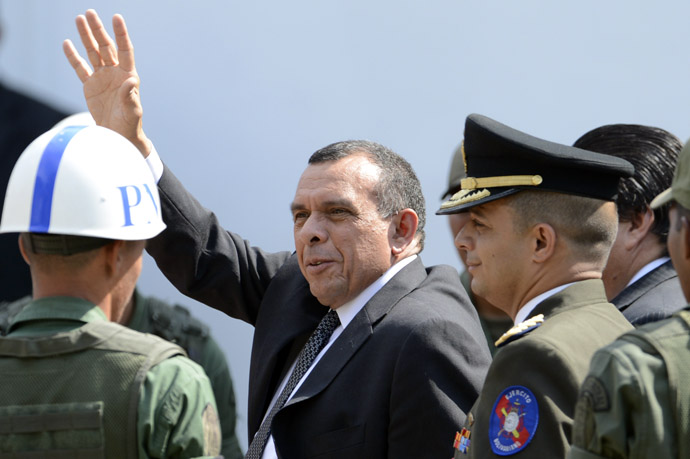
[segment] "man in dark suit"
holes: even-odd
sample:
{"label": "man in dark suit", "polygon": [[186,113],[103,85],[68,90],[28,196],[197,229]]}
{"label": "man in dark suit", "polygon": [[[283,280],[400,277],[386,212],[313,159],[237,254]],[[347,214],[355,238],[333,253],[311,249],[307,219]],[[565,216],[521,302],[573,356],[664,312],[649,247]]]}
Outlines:
{"label": "man in dark suit", "polygon": [[596,350],[632,327],[614,305],[607,303],[601,276],[617,227],[617,216],[614,202],[619,177],[632,175],[633,167],[624,160],[538,139],[480,115],[469,115],[465,124],[464,155],[467,177],[461,181],[461,190],[441,206],[440,214],[467,212],[470,219],[455,237],[456,247],[465,251],[472,291],[507,313],[517,324],[497,341],[498,348],[479,398],[469,413],[463,430],[456,435],[456,457],[484,458],[510,456],[537,458],[563,458],[569,449],[575,404],[579,387],[586,375],[590,359]]}
{"label": "man in dark suit", "polygon": [[93,10],[76,20],[94,72],[78,55],[70,41],[65,44],[65,53],[83,83],[88,104],[96,121],[125,134],[160,172],[161,207],[169,230],[147,248],[168,278],[184,293],[255,326],[250,373],[249,418],[250,447],[247,457],[329,458],[446,457],[452,452],[445,439],[455,431],[476,397],[490,360],[476,313],[459,281],[457,271],[449,267],[424,268],[418,254],[423,248],[425,211],[420,184],[409,164],[387,148],[369,141],[336,142],[314,153],[299,182],[292,205],[296,251],[270,254],[251,246],[238,235],[223,231],[213,214],[202,207],[160,163],[141,127],[141,109],[133,55],[122,17],[113,17],[117,50]]}
{"label": "man in dark suit", "polygon": [[638,125],[616,124],[602,126],[586,133],[574,143],[575,147],[619,157],[631,162],[635,168],[635,173],[632,177],[621,179],[616,200],[619,217],[618,233],[603,273],[603,279],[608,299],[615,304],[627,319],[636,326],[668,317],[686,306],[678,277],[668,253],[666,242],[669,230],[669,204],[653,209],[649,208],[651,201],[664,190],[670,187],[676,163],[683,143],[672,134],[660,128]]}

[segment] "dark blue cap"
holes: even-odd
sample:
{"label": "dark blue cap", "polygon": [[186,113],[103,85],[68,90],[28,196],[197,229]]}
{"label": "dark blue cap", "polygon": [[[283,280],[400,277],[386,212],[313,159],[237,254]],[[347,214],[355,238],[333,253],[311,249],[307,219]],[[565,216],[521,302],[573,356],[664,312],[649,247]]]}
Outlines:
{"label": "dark blue cap", "polygon": [[472,207],[513,194],[522,190],[549,191],[613,201],[617,195],[619,178],[633,175],[634,169],[629,162],[617,157],[597,153],[540,139],[514,129],[482,115],[472,114],[467,117],[463,145],[464,164],[467,177],[461,181],[461,190],[443,204],[437,214],[442,215],[462,212]]}

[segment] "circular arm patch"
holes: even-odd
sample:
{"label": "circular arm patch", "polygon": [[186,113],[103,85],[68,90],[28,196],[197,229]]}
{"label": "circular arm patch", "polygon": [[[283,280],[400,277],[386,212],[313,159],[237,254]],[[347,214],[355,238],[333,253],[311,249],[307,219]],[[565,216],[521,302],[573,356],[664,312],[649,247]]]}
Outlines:
{"label": "circular arm patch", "polygon": [[489,428],[489,439],[493,452],[498,455],[505,456],[514,454],[525,448],[534,436],[538,425],[539,415],[537,400],[533,393],[528,389],[522,386],[510,386],[501,392],[494,405],[490,415]]}

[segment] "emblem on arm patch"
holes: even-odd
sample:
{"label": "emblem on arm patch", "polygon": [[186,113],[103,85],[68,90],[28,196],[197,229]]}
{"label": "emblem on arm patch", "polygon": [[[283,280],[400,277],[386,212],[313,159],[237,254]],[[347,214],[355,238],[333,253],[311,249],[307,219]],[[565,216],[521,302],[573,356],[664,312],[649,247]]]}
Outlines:
{"label": "emblem on arm patch", "polygon": [[498,455],[505,456],[514,454],[524,449],[531,440],[536,432],[539,418],[539,412],[536,398],[530,390],[522,386],[510,386],[501,393],[494,404],[489,421],[489,439],[493,452]]}

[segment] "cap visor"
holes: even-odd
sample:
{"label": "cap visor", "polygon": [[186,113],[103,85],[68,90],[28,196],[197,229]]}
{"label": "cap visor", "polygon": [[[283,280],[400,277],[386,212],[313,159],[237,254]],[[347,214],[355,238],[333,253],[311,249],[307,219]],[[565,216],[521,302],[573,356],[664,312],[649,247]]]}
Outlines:
{"label": "cap visor", "polygon": [[672,193],[672,188],[670,187],[655,197],[650,204],[650,207],[653,209],[660,207],[674,199],[673,198]]}
{"label": "cap visor", "polygon": [[[493,188],[491,193],[488,195],[478,199],[462,200],[457,201],[458,204],[442,206],[436,213],[436,215],[447,215],[465,212],[471,208],[492,201],[514,194],[522,190],[519,188],[507,188],[503,187],[501,188]],[[452,197],[450,200],[445,202],[452,201]]]}

